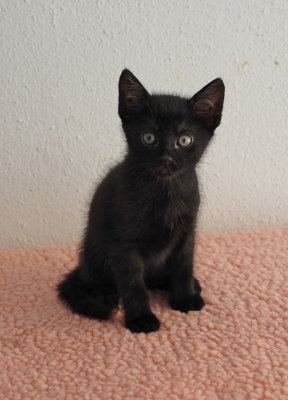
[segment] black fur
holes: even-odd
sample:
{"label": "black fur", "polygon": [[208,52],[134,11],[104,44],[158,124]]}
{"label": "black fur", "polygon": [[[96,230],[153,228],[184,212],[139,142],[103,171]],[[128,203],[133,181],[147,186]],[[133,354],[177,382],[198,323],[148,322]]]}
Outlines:
{"label": "black fur", "polygon": [[[195,167],[213,135],[215,129],[220,123],[224,97],[224,85],[221,79],[214,80],[190,99],[169,95],[150,95],[130,71],[124,70],[119,79],[119,113],[127,142],[127,153],[123,161],[112,169],[97,188],[90,207],[88,222],[79,257],[79,264],[58,286],[59,297],[76,313],[92,318],[107,319],[121,300],[125,311],[125,324],[132,332],[149,332],[159,330],[160,322],[150,309],[147,288],[165,290],[169,292],[170,305],[174,309],[184,312],[201,309],[204,304],[199,283],[193,275],[193,256],[197,214],[200,200]],[[184,134],[192,138],[194,142],[186,148],[179,145],[179,137]],[[144,144],[143,133],[153,133],[157,141],[152,144]]]}

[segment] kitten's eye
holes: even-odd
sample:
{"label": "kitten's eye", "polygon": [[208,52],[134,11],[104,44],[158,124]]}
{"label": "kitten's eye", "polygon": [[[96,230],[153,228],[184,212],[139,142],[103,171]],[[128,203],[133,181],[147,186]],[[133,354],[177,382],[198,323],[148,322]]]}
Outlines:
{"label": "kitten's eye", "polygon": [[156,143],[156,138],[154,134],[148,132],[142,135],[142,140],[144,144],[148,145],[152,145]]}
{"label": "kitten's eye", "polygon": [[193,138],[193,137],[187,135],[183,135],[178,138],[177,143],[180,147],[187,147],[191,145],[192,145],[194,139]]}

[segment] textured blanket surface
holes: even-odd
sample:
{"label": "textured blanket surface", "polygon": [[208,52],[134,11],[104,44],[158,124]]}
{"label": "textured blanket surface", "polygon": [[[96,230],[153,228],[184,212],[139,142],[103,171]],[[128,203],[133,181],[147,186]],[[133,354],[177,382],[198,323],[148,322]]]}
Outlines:
{"label": "textured blanket surface", "polygon": [[73,315],[57,300],[55,289],[56,283],[75,265],[77,258],[76,247],[5,251],[0,252],[1,314],[0,327],[0,398],[12,400],[29,399],[106,400],[161,400],[219,400],[288,399],[288,315],[287,310],[288,288],[288,228],[259,231],[207,235],[198,237],[196,259],[196,276],[201,280],[206,306],[202,311],[185,314],[170,309],[162,292],[151,294],[152,308],[162,323],[160,331],[149,334],[133,334],[124,328],[122,310],[116,311],[112,321],[100,322]]}

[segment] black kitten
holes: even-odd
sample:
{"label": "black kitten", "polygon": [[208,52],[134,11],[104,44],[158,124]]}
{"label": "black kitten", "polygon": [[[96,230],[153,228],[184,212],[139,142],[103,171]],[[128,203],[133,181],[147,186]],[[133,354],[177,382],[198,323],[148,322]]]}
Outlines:
{"label": "black kitten", "polygon": [[169,95],[150,95],[142,85],[129,70],[123,70],[119,82],[119,114],[128,145],[128,149],[125,159],[112,169],[97,188],[91,204],[88,223],[79,258],[79,264],[58,286],[59,296],[74,312],[91,318],[108,319],[120,299],[124,307],[126,327],[133,332],[149,332],[159,330],[160,322],[150,309],[147,289],[159,289],[169,291],[169,298],[171,307],[182,312],[201,309],[204,305],[199,282],[193,275],[193,256],[197,213],[200,201],[196,172],[195,167],[213,135],[215,129],[220,123],[224,97],[224,85],[221,79],[215,79],[190,99]]}

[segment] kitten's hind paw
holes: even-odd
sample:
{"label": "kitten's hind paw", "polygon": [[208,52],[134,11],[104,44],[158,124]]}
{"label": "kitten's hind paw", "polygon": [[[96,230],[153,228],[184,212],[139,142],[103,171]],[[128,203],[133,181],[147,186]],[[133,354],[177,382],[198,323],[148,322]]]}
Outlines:
{"label": "kitten's hind paw", "polygon": [[190,311],[196,311],[200,310],[204,307],[205,303],[202,297],[198,294],[197,294],[184,299],[179,300],[171,299],[170,302],[171,308],[182,312],[186,313]]}
{"label": "kitten's hind paw", "polygon": [[147,333],[159,330],[160,326],[160,323],[158,319],[153,313],[148,313],[150,314],[142,315],[140,316],[135,318],[126,320],[126,326],[131,332],[138,333],[142,332]]}

